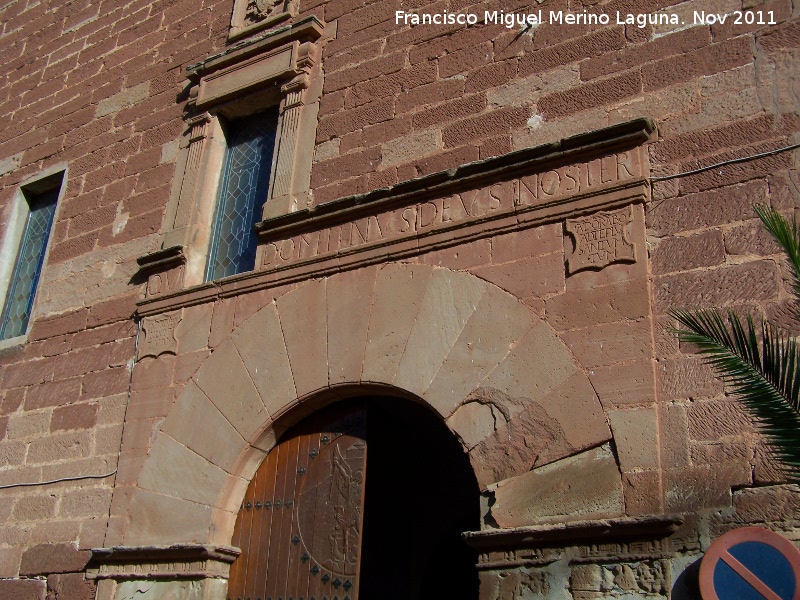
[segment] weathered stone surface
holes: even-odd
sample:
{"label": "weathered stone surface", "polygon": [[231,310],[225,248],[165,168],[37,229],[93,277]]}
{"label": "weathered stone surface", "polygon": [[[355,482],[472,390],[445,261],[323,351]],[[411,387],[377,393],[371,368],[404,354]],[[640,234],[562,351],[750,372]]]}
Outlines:
{"label": "weathered stone surface", "polygon": [[703,466],[699,467],[687,467],[676,469],[664,469],[664,480],[665,507],[668,512],[689,512],[711,508],[718,508],[730,506],[731,502],[731,487],[751,484],[751,470],[749,464],[745,463],[738,465],[716,465],[712,467]]}
{"label": "weathered stone surface", "polygon": [[225,339],[194,376],[193,380],[245,440],[249,440],[269,419],[269,415],[254,384],[231,339]]}
{"label": "weathered stone surface", "polygon": [[183,309],[183,316],[175,331],[175,336],[177,339],[179,353],[185,353],[205,349],[208,345],[210,331],[214,306],[211,302]]}
{"label": "weathered stone surface", "polygon": [[563,292],[565,286],[564,263],[563,251],[559,251],[549,254],[519,259],[515,262],[476,268],[471,270],[475,275],[492,283],[519,298],[535,298]]}
{"label": "weathered stone surface", "polygon": [[212,463],[229,471],[246,443],[243,438],[193,381],[190,380],[163,424],[162,431],[180,443],[201,455]]}
{"label": "weathered stone surface", "polygon": [[624,513],[621,477],[609,445],[606,445],[534,470],[528,473],[499,483],[494,493],[495,501],[491,508],[491,515],[501,527],[511,527],[585,519],[618,516]]}
{"label": "weathered stone surface", "polygon": [[300,397],[328,386],[328,357],[326,299],[326,280],[313,280],[278,299],[278,311],[297,393]]}
{"label": "weathered stone surface", "polygon": [[68,574],[52,575],[47,578],[47,587],[48,595],[47,600],[95,600],[96,585],[94,581],[87,580],[82,572],[74,574]]}
{"label": "weathered stone surface", "polygon": [[719,395],[723,391],[722,382],[714,376],[713,370],[700,359],[695,357],[685,357],[661,360],[657,366],[659,395],[663,400],[678,398],[699,398]]}
{"label": "weathered stone surface", "polygon": [[139,479],[139,484],[142,488],[163,494],[211,506],[215,505],[220,491],[225,483],[227,475],[224,471],[204,458],[175,441],[163,432],[158,432]]}
{"label": "weathered stone surface", "polygon": [[650,339],[651,329],[651,322],[649,318],[636,321],[626,321],[615,323],[598,325],[564,332],[560,336],[584,368],[592,368],[651,357],[653,353],[652,343]]}
{"label": "weathered stone surface", "polygon": [[688,409],[689,429],[689,434],[692,440],[714,441],[730,437],[739,437],[743,434],[753,432],[755,429],[752,418],[747,414],[741,404],[733,398],[721,401],[695,402]]}
{"label": "weathered stone surface", "polygon": [[9,579],[15,577],[19,574],[19,569],[22,551],[20,547],[4,547],[0,549],[0,586],[2,586],[3,579]]}
{"label": "weathered stone surface", "polygon": [[688,433],[688,421],[685,407],[678,405],[663,405],[658,408],[661,446],[661,463],[663,467],[680,467],[688,464],[690,456]]}
{"label": "weathered stone surface", "polygon": [[390,264],[381,268],[377,276],[373,308],[371,315],[362,375],[363,381],[382,382],[389,382],[393,380],[433,270],[431,267],[399,264]]}
{"label": "weathered stone surface", "polygon": [[46,591],[46,585],[44,580],[20,580],[10,579],[8,580],[0,580],[0,596],[6,600],[44,600]]}
{"label": "weathered stone surface", "polygon": [[[499,390],[480,388],[470,395],[483,404],[492,406],[492,417],[499,413],[503,417],[494,426],[494,432],[473,447],[468,455],[480,487],[484,488],[493,483],[528,472],[536,463],[543,464],[572,454],[576,451],[567,441],[560,423],[548,415],[543,407],[534,401],[526,405],[526,398],[511,398]],[[521,407],[525,407],[522,412],[512,417]],[[513,414],[508,408],[514,408]]]}
{"label": "weathered stone surface", "polygon": [[259,311],[242,324],[232,337],[233,341],[268,412],[273,414],[281,409],[287,402],[296,398],[297,394],[276,305],[272,303]]}
{"label": "weathered stone surface", "polygon": [[[134,493],[129,509],[130,519],[124,539],[124,545],[140,545],[190,543],[205,543],[208,537],[213,509],[204,505],[151,492],[138,488]],[[169,527],[164,526],[168,523]]]}
{"label": "weathered stone surface", "polygon": [[511,397],[534,400],[542,397],[561,383],[565,381],[579,370],[572,357],[562,342],[547,324],[541,323],[531,328],[524,337],[516,345],[512,351],[482,383],[481,387],[500,390]]}
{"label": "weathered stone surface", "polygon": [[329,278],[327,285],[328,346],[332,349],[328,357],[329,379],[331,384],[360,381],[370,317],[371,308],[378,267],[371,267],[366,269],[346,272]]}
{"label": "weathered stone surface", "polygon": [[471,315],[423,397],[446,418],[454,411],[460,401],[479,385],[482,379],[501,362],[514,346],[538,320],[526,307],[513,297],[493,286],[489,286]]}
{"label": "weathered stone surface", "polygon": [[76,572],[84,569],[90,557],[90,552],[83,550],[78,550],[74,544],[63,543],[59,544],[42,544],[32,547],[23,553],[20,568],[20,575],[27,576],[32,576],[46,574]]}
{"label": "weathered stone surface", "polygon": [[661,487],[661,479],[659,471],[637,471],[622,474],[626,514],[631,515],[651,515],[663,512],[663,495]]}
{"label": "weathered stone surface", "polygon": [[512,398],[498,390],[480,388],[469,396],[493,408],[492,416],[500,417],[493,427],[497,430],[470,451],[470,459],[480,485],[484,486],[525,472],[534,467],[558,460],[583,449],[611,440],[611,434],[603,411],[591,386],[585,376],[578,372],[543,397],[534,401],[524,398]]}
{"label": "weathered stone surface", "polygon": [[443,269],[434,269],[431,279],[421,302],[419,310],[396,374],[394,383],[405,390],[421,395],[425,392],[476,308],[487,287],[486,283],[472,276]]}
{"label": "weathered stone surface", "polygon": [[227,581],[219,579],[206,579],[198,581],[160,581],[146,580],[138,581],[134,580],[121,582],[117,587],[117,591],[114,600],[159,600],[163,598],[169,598],[173,600],[205,600],[210,598],[225,597],[224,591],[227,586]]}
{"label": "weathered stone surface", "polygon": [[703,267],[718,265],[724,262],[726,250],[721,229],[703,232],[699,234],[685,237],[675,237],[664,239],[655,247],[652,257],[652,269],[655,274],[663,274]]}
{"label": "weathered stone surface", "polygon": [[499,424],[505,422],[502,412],[494,405],[476,400],[461,405],[447,421],[448,427],[457,434],[466,448],[471,449],[494,432]]}
{"label": "weathered stone surface", "polygon": [[655,399],[655,376],[653,370],[653,362],[650,358],[606,367],[597,367],[591,370],[589,374],[591,382],[604,406],[624,406],[640,404],[651,404]]}
{"label": "weathered stone surface", "polygon": [[614,440],[622,471],[631,471],[635,469],[654,469],[660,466],[658,442],[658,421],[655,409],[612,410],[608,414],[609,422],[614,436]]}
{"label": "weathered stone surface", "polygon": [[635,320],[649,316],[650,302],[646,286],[636,280],[613,285],[608,285],[585,291],[576,291],[549,299],[546,304],[548,321],[558,330],[570,329],[604,323],[616,322],[628,319]]}

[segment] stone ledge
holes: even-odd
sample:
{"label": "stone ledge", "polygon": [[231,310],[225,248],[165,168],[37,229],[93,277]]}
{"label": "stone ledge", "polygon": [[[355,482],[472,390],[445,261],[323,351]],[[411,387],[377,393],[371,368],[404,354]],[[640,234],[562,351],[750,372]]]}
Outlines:
{"label": "stone ledge", "polygon": [[227,578],[230,565],[240,554],[240,550],[234,547],[193,544],[177,544],[166,546],[124,546],[91,549],[92,557],[87,569],[87,578],[94,579],[136,580],[149,579],[172,579]]}
{"label": "stone ledge", "polygon": [[[301,236],[315,231],[321,236],[324,229],[356,224],[350,220],[360,216],[373,220],[390,211],[403,212],[403,202],[419,203],[431,198],[439,198],[442,203],[447,194],[459,190],[463,192],[494,186],[503,197],[501,205],[424,229],[373,240],[360,244],[322,251],[284,263],[257,266],[257,270],[201,285],[153,296],[139,302],[137,312],[142,317],[316,277],[323,277],[348,269],[399,260],[514,230],[533,227],[571,217],[647,202],[649,196],[646,162],[637,149],[636,166],[628,176],[616,181],[603,182],[601,177],[584,189],[573,191],[568,187],[554,192],[544,192],[541,201],[523,197],[522,178],[551,170],[591,159],[599,169],[601,157],[610,153],[637,148],[655,131],[653,121],[642,118],[539,146],[472,163],[356,196],[345,197],[323,205],[275,217],[259,224],[263,255],[267,246],[276,247],[282,236]],[[483,201],[501,200],[493,196]],[[588,161],[581,168],[590,169]]]}
{"label": "stone ledge", "polygon": [[578,521],[548,525],[527,526],[507,529],[496,529],[462,533],[462,538],[473,548],[483,551],[511,546],[546,544],[568,542],[590,543],[601,541],[643,537],[665,537],[676,532],[685,519],[682,515],[656,515],[650,516]]}
{"label": "stone ledge", "polygon": [[559,141],[520,150],[463,165],[361,194],[343,197],[318,206],[314,206],[268,219],[257,224],[256,229],[262,239],[292,232],[301,224],[313,219],[315,226],[330,220],[335,221],[344,220],[391,206],[399,205],[408,200],[419,202],[432,197],[441,197],[456,189],[471,189],[502,181],[573,161],[638,146],[648,141],[656,128],[654,122],[648,118],[640,118],[566,138]]}

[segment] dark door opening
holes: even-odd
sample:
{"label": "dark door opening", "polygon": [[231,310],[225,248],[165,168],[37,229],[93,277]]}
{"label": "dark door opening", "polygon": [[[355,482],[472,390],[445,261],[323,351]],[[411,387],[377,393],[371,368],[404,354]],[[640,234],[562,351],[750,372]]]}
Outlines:
{"label": "dark door opening", "polygon": [[466,455],[450,431],[425,407],[394,398],[374,398],[368,402],[367,445],[368,449],[365,504],[361,559],[361,600],[428,600],[448,598],[463,600],[478,600],[477,555],[460,538],[461,532],[479,529],[478,486]]}

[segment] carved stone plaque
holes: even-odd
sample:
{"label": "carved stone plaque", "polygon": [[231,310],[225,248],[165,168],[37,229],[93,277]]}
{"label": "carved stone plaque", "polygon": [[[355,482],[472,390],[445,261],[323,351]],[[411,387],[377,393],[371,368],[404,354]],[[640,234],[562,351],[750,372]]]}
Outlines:
{"label": "carved stone plaque", "polygon": [[601,269],[611,264],[623,262],[636,262],[635,248],[630,239],[633,219],[632,206],[616,211],[601,211],[587,217],[566,220],[566,229],[575,241],[574,251],[567,259],[570,274],[586,269]]}
{"label": "carved stone plaque", "polygon": [[139,360],[147,356],[157,357],[162,354],[167,353],[176,354],[177,342],[174,333],[176,328],[181,319],[181,312],[164,314],[143,319],[142,326],[144,334],[144,340],[140,343],[137,360]]}

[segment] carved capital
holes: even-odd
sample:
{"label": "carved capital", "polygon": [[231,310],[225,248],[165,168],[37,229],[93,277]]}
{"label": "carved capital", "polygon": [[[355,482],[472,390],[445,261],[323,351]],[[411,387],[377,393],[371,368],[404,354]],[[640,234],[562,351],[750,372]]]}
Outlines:
{"label": "carved capital", "polygon": [[160,579],[176,579],[227,578],[231,563],[240,555],[240,550],[234,547],[193,544],[177,544],[169,546],[147,546],[102,548],[92,549],[92,558],[87,570],[87,578],[94,579],[135,580]]}
{"label": "carved capital", "polygon": [[189,143],[192,143],[206,138],[208,134],[208,126],[212,119],[211,115],[207,112],[202,113],[191,117],[186,120],[187,125],[191,128]]}

